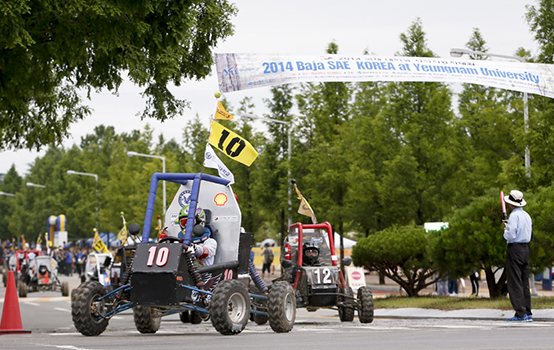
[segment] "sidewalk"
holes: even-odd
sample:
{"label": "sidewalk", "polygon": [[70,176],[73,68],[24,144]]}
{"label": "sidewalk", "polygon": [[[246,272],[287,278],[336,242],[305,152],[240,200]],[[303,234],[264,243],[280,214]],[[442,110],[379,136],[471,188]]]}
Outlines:
{"label": "sidewalk", "polygon": [[[434,309],[410,308],[389,309],[377,308],[374,312],[374,318],[402,318],[425,319],[438,318],[453,319],[506,320],[514,315],[513,310],[481,309],[471,309],[463,310],[445,311]],[[374,299],[381,298],[391,295],[407,295],[403,289],[395,282],[385,277],[385,284],[379,284],[379,276],[374,272],[366,276],[366,285],[371,288]],[[533,321],[554,322],[554,309],[537,309],[533,311]],[[465,289],[460,289],[457,297],[469,297],[471,293],[471,285],[469,279],[465,279]],[[554,291],[550,291],[542,290],[542,285],[536,281],[535,286],[538,296],[545,296],[554,297]],[[484,281],[479,281],[479,296],[485,298],[489,297],[487,285]],[[274,275],[266,276],[265,282],[270,284],[272,280],[280,277],[280,266],[276,266]],[[435,286],[432,285],[418,293],[422,296],[429,295],[436,295]],[[261,265],[258,270],[261,277]]]}
{"label": "sidewalk", "polygon": [[[513,310],[479,309],[456,310],[452,311],[445,311],[434,309],[402,308],[398,309],[375,309],[375,318],[426,318],[474,319],[489,320],[506,320],[514,315]],[[372,290],[374,298],[381,298],[390,295],[407,295],[396,283],[386,277],[384,285],[379,284],[379,279],[376,273],[366,275],[366,283]],[[533,321],[539,321],[554,322],[554,309],[537,309],[533,311]],[[469,279],[465,279],[465,289],[460,288],[459,293],[457,297],[470,297],[472,289]],[[534,283],[538,296],[545,296],[554,297],[554,291],[542,290],[542,285],[539,283]],[[479,281],[479,297],[489,298],[488,286],[484,281]],[[419,295],[437,295],[433,285],[419,292]]]}

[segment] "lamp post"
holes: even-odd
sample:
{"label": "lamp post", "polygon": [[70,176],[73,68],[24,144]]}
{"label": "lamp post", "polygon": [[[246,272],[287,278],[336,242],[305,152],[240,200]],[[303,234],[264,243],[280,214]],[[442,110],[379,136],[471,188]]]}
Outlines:
{"label": "lamp post", "polygon": [[27,187],[31,187],[46,188],[46,186],[44,185],[35,184],[30,182],[27,182],[26,185]]}
{"label": "lamp post", "polygon": [[[138,156],[143,157],[161,159],[162,161],[162,172],[165,173],[166,171],[165,161],[165,157],[163,156],[157,156],[139,153],[131,151],[127,152],[128,157]],[[166,182],[164,179],[163,184],[163,210],[164,220],[165,222],[166,208]]]}
{"label": "lamp post", "polygon": [[292,209],[291,194],[291,151],[292,153],[291,146],[291,136],[292,122],[282,121],[277,119],[269,118],[264,118],[253,115],[247,114],[241,114],[241,118],[253,120],[259,120],[281,124],[288,126],[288,159],[288,204],[289,207],[288,212],[288,228],[291,224],[291,217],[290,213]]}
{"label": "lamp post", "polygon": [[98,233],[98,186],[98,175],[96,174],[89,173],[77,172],[73,170],[68,170],[67,173],[67,175],[75,175],[90,176],[95,178],[96,184],[95,188],[96,200],[96,229]]}
{"label": "lamp post", "polygon": [[[464,49],[452,48],[450,51],[450,55],[454,57],[461,57],[465,54],[472,55],[470,54],[476,55],[496,57],[517,60],[523,63],[526,62],[525,58],[517,56],[512,56],[497,54],[475,51]],[[526,133],[528,130],[528,93],[524,92],[523,98],[524,106],[524,127]],[[526,145],[525,152],[525,162],[526,176],[530,178],[530,153],[528,144]]]}
{"label": "lamp post", "polygon": [[17,196],[14,194],[8,193],[0,191],[0,195],[13,197]]}

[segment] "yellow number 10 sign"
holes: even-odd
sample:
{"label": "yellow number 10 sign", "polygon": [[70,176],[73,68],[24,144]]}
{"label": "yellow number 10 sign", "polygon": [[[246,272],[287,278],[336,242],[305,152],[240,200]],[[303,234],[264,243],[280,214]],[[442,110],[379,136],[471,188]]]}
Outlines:
{"label": "yellow number 10 sign", "polygon": [[224,153],[229,157],[248,166],[250,166],[259,154],[249,142],[237,134],[226,128],[214,120],[211,121],[211,133],[209,139],[209,143]]}

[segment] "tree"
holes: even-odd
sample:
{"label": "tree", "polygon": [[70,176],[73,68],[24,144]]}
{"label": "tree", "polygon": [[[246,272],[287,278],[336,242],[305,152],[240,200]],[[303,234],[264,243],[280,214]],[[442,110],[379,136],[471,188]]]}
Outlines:
{"label": "tree", "polygon": [[[14,209],[14,201],[16,201],[17,197],[15,197],[0,195],[0,211],[2,214],[0,217],[0,239],[4,240],[16,237],[17,231],[12,231],[10,228],[10,217]],[[12,165],[0,184],[0,191],[12,194],[16,194],[21,187],[23,180],[17,172],[14,165]]]}
{"label": "tree", "polygon": [[[474,199],[469,205],[454,212],[448,219],[449,227],[436,233],[430,245],[430,254],[437,265],[440,271],[454,278],[467,276],[476,268],[484,270],[491,299],[499,297],[506,280],[506,274],[502,270],[505,265],[505,257],[506,243],[502,236],[502,225],[501,221],[502,215],[499,194],[499,190],[489,190],[487,195]],[[495,279],[496,273],[501,274]]]}
{"label": "tree", "polygon": [[[384,215],[391,220],[400,224],[411,224],[422,225],[427,221],[439,221],[451,208],[454,202],[452,194],[460,190],[457,186],[459,179],[464,150],[460,144],[460,130],[453,121],[454,115],[451,109],[451,92],[446,84],[431,82],[427,83],[413,82],[391,83],[387,86],[387,103],[383,110],[385,128],[392,131],[390,144],[398,149],[384,163],[384,169],[381,181],[386,196],[383,203]],[[402,55],[416,57],[433,57],[433,53],[427,46],[422,24],[418,18],[409,28],[407,34],[402,34],[401,39],[404,44]]]}
{"label": "tree", "polygon": [[[510,117],[508,111],[509,103],[506,99],[506,91],[475,84],[462,84],[464,90],[460,93],[458,108],[461,115],[460,123],[466,134],[468,143],[465,148],[471,161],[466,163],[466,180],[472,193],[478,196],[482,195],[487,188],[500,186],[498,175],[502,170],[502,161],[510,158],[518,150],[513,140],[513,130],[517,125]],[[486,43],[478,29],[474,28],[473,34],[466,45],[471,51],[487,52]],[[487,56],[471,55],[472,59],[482,60],[488,58]]]}
{"label": "tree", "polygon": [[0,20],[0,149],[13,148],[40,149],[42,145],[60,143],[67,134],[71,124],[86,117],[91,111],[82,104],[81,89],[88,92],[106,89],[116,93],[126,74],[133,83],[145,88],[143,94],[148,99],[142,117],[153,117],[162,121],[180,114],[188,102],[176,98],[167,87],[171,83],[178,86],[186,79],[201,79],[209,75],[213,61],[212,50],[219,41],[233,34],[230,18],[236,14],[236,8],[225,0],[192,1],[154,0],[147,2],[127,0],[115,2],[100,0],[95,2],[55,0],[51,1],[17,2],[2,0],[0,4],[1,15]]}
{"label": "tree", "polygon": [[409,296],[417,296],[420,291],[436,282],[438,278],[434,265],[427,252],[428,239],[425,230],[420,226],[393,226],[358,240],[357,244],[353,247],[352,256],[355,266],[363,266],[367,269],[374,270],[396,282],[404,289]]}
{"label": "tree", "polygon": [[[468,206],[457,210],[448,218],[449,227],[437,233],[431,241],[430,248],[430,254],[441,272],[446,273],[453,277],[463,277],[468,275],[476,268],[484,270],[489,291],[491,298],[500,297],[507,276],[503,269],[505,265],[506,242],[503,237],[502,214],[498,189],[490,189],[486,194],[473,200]],[[524,194],[529,204],[524,209],[530,214],[533,221],[533,230],[530,245],[530,262],[532,269],[540,271],[554,262],[554,240],[551,233],[554,228],[552,217],[554,187],[543,188],[536,194],[529,192]]]}

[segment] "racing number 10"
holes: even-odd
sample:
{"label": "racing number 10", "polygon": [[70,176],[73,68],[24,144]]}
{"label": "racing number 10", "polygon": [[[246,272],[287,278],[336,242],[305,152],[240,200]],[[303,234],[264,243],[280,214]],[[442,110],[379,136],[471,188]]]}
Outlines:
{"label": "racing number 10", "polygon": [[[221,136],[218,143],[218,148],[221,150],[225,150],[226,153],[231,157],[237,157],[245,147],[246,146],[245,141],[241,139],[238,137],[234,137],[229,143],[225,149],[224,144],[224,143],[229,135],[229,131],[225,130],[221,131]],[[232,149],[238,142],[238,146],[236,150],[234,152]]]}
{"label": "racing number 10", "polygon": [[155,261],[157,266],[161,267],[165,265],[168,261],[169,253],[169,249],[168,247],[164,247],[160,248],[156,258],[156,254],[157,250],[157,246],[151,246],[148,250],[149,254],[147,262],[147,266],[152,266],[154,262],[155,257],[157,261]]}

